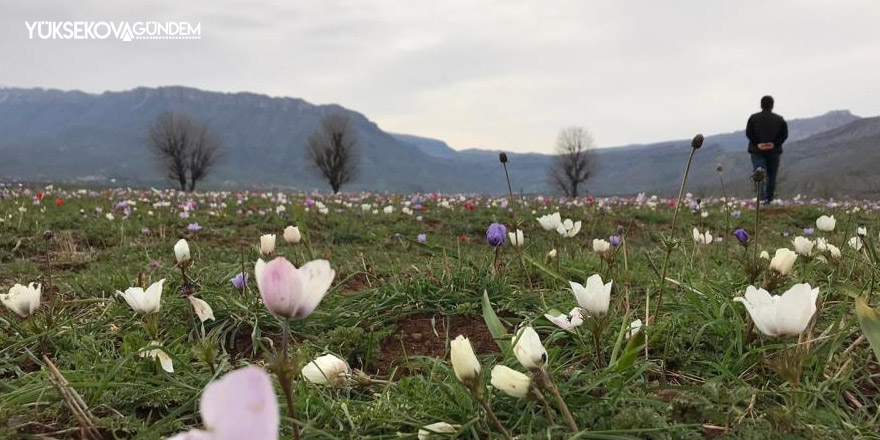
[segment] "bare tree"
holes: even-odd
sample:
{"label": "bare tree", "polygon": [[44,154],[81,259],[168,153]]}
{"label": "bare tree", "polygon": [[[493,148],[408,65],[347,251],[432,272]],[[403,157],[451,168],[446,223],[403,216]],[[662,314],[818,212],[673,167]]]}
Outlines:
{"label": "bare tree", "polygon": [[193,191],[197,182],[203,179],[213,167],[221,159],[221,149],[222,145],[220,141],[210,133],[207,125],[203,125],[198,128],[198,133],[195,137],[189,153],[188,164],[190,174],[189,191]]}
{"label": "bare tree", "polygon": [[354,124],[348,116],[341,114],[330,114],[322,119],[320,127],[309,136],[307,149],[309,160],[320,174],[328,181],[334,193],[338,193],[343,184],[348,183],[357,176],[359,161],[359,149]]}
{"label": "bare tree", "polygon": [[168,177],[178,183],[180,189],[194,191],[197,182],[203,179],[220,158],[221,142],[211,134],[207,125],[194,121],[186,115],[167,112],[158,116],[148,130],[149,141],[148,145],[160,162],[162,167],[167,171]]}
{"label": "bare tree", "polygon": [[592,175],[597,164],[597,160],[593,150],[595,146],[592,136],[585,128],[572,126],[561,130],[557,139],[555,156],[549,170],[549,180],[551,185],[569,197],[577,197],[583,185]]}

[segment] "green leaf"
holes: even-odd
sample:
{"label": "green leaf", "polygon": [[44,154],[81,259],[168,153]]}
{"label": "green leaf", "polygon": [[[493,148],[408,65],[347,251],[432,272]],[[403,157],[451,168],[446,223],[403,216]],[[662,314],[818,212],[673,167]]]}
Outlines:
{"label": "green leaf", "polygon": [[629,339],[622,355],[618,361],[613,366],[614,371],[618,372],[622,372],[630,368],[634,364],[636,359],[644,349],[646,341],[645,338],[645,328],[644,327]]}
{"label": "green leaf", "polygon": [[880,361],[880,313],[870,307],[862,297],[856,297],[856,313],[861,329],[868,340],[875,354],[876,358]]}
{"label": "green leaf", "polygon": [[510,341],[505,327],[495,312],[489,300],[488,293],[484,290],[482,301],[482,314],[488,328],[494,339],[503,353],[509,352]]}
{"label": "green leaf", "polygon": [[531,264],[552,277],[564,282],[565,284],[569,281],[559,274],[542,263],[532,258],[527,255],[523,254],[523,258]]}

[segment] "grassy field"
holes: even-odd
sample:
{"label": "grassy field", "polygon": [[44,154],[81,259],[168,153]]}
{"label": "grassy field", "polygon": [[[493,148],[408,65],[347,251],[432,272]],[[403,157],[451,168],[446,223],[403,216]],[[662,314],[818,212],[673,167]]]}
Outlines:
{"label": "grassy field", "polygon": [[[337,273],[330,291],[310,317],[290,321],[290,356],[300,367],[320,354],[334,353],[356,370],[338,387],[314,385],[296,375],[292,395],[303,438],[416,438],[420,427],[441,421],[454,425],[457,438],[500,438],[500,432],[453,372],[448,343],[461,333],[469,338],[481,362],[488,404],[511,435],[518,438],[687,439],[714,438],[877,438],[879,367],[854,311],[857,296],[874,306],[880,304],[872,290],[878,266],[871,260],[879,226],[875,202],[800,200],[761,209],[756,232],[754,201],[683,200],[674,233],[670,229],[676,202],[645,197],[571,200],[528,198],[508,206],[507,199],[450,195],[395,196],[368,194],[329,196],[270,193],[184,193],[135,190],[88,190],[8,186],[0,189],[0,287],[5,294],[14,284],[42,283],[42,302],[36,314],[25,319],[4,308],[0,314],[0,438],[83,438],[82,426],[94,426],[101,438],[164,438],[201,425],[198,399],[209,382],[251,364],[268,371],[284,341],[281,320],[268,312],[253,281],[240,293],[229,280],[244,270],[253,279],[262,234],[277,234],[276,253],[299,265],[311,259],[326,259]],[[766,337],[751,325],[744,305],[733,301],[752,282],[759,287],[772,277],[754,247],[771,253],[810,231],[822,214],[836,216],[833,232],[813,231],[812,241],[822,236],[842,250],[839,258],[813,248],[813,257],[798,257],[793,269],[770,293],[780,294],[801,281],[819,288],[818,314],[801,336]],[[546,368],[578,427],[573,432],[557,400],[545,389],[546,405],[537,399],[516,399],[488,387],[491,367],[503,364],[525,373],[508,345],[519,324],[533,325],[550,357]],[[594,273],[613,283],[610,306],[597,344],[588,330],[594,319],[569,333],[543,316],[552,310],[567,312],[577,305],[568,281],[583,283]],[[116,292],[165,279],[156,335]],[[524,230],[525,247],[487,244],[486,229],[495,222]],[[555,212],[582,223],[580,232],[571,239],[543,229],[535,218]],[[185,237],[193,255],[186,287],[172,248]],[[174,363],[171,374],[143,351],[155,339]],[[191,293],[210,304],[215,319],[200,323],[186,295]],[[275,380],[284,439],[293,436],[286,401]],[[603,259],[591,243],[618,234],[624,240]],[[628,340],[626,331],[634,319],[646,320],[646,299],[650,297],[651,323]],[[305,239],[300,244],[286,244],[281,235],[287,225],[298,225]],[[861,225],[867,228],[867,247],[857,250],[847,244]],[[694,226],[722,239],[701,245],[692,238]],[[752,236],[749,248],[742,246],[731,232],[742,227]],[[796,378],[780,364],[794,357],[799,366]],[[659,282],[668,248],[670,252],[665,286]],[[76,392],[85,420],[71,412]],[[504,325],[489,332],[493,315]],[[752,281],[748,267],[760,265]],[[556,247],[556,260],[546,256]]]}

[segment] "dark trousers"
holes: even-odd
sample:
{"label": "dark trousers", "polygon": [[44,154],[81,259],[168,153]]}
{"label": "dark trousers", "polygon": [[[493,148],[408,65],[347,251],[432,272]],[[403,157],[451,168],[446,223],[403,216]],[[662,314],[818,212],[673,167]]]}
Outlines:
{"label": "dark trousers", "polygon": [[768,152],[766,153],[751,153],[751,160],[753,165],[753,169],[763,168],[765,172],[765,181],[762,195],[762,199],[766,201],[773,201],[775,192],[776,181],[780,160],[781,152]]}

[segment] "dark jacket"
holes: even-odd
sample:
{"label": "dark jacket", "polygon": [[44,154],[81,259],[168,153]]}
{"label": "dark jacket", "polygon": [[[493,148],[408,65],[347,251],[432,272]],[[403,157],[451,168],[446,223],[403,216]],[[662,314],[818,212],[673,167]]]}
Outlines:
{"label": "dark jacket", "polygon": [[[749,153],[763,153],[770,152],[781,153],[783,144],[786,140],[788,136],[788,129],[787,124],[783,117],[768,110],[765,110],[751,115],[747,123],[746,132],[749,142],[748,149]],[[756,144],[772,142],[775,147],[771,150],[759,150]]]}

